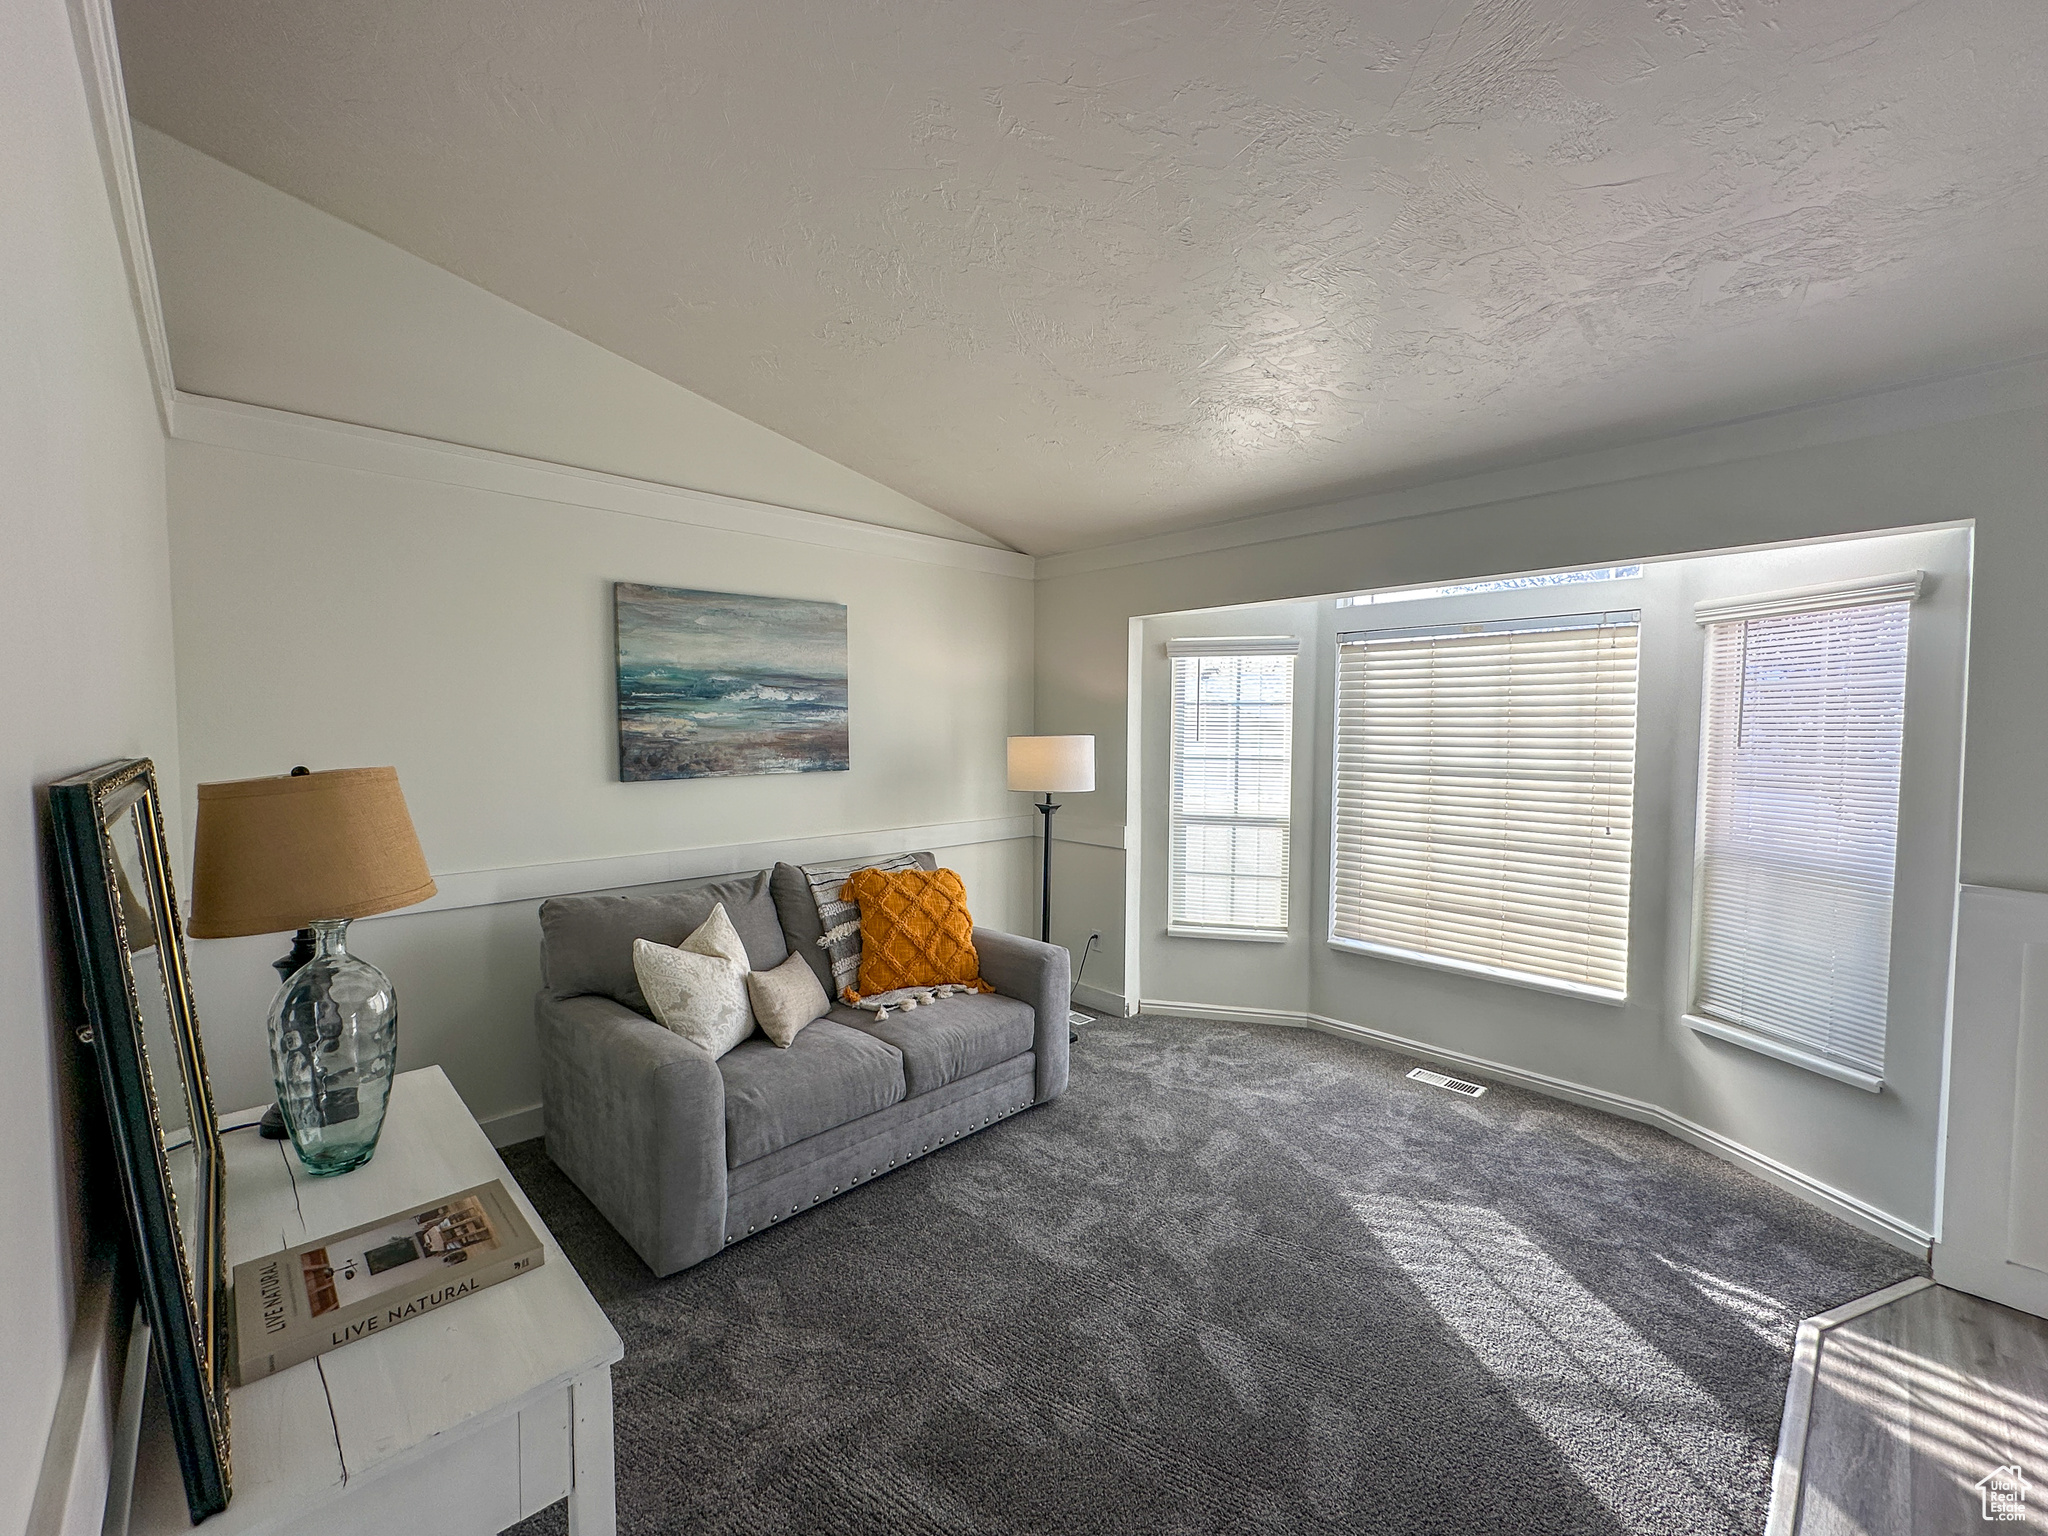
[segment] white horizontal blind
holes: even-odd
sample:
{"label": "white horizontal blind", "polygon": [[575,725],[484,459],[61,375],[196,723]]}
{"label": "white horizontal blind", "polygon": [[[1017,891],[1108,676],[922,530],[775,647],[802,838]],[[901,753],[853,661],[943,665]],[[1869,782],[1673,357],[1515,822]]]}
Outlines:
{"label": "white horizontal blind", "polygon": [[1294,654],[1274,647],[1234,654],[1217,649],[1229,642],[1205,641],[1202,654],[1173,655],[1172,746],[1169,840],[1169,931],[1201,930],[1257,936],[1284,933],[1287,928]]}
{"label": "white horizontal blind", "polygon": [[1704,682],[1697,877],[1695,1013],[1762,1034],[1871,1075],[1881,1075],[1884,1059],[1910,603],[1902,601],[1709,623]]}
{"label": "white horizontal blind", "polygon": [[1615,998],[1626,994],[1639,616],[1621,612],[1429,631],[1384,631],[1342,637],[1339,648],[1331,938],[1379,952]]}

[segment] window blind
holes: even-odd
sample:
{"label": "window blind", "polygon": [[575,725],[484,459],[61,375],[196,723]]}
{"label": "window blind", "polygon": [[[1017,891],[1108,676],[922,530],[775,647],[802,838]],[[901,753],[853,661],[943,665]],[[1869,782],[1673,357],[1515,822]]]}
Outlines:
{"label": "window blind", "polygon": [[1240,641],[1208,639],[1170,643],[1173,673],[1169,831],[1169,932],[1249,937],[1284,936],[1288,923],[1293,682],[1296,640],[1259,638]]}
{"label": "window blind", "polygon": [[1626,993],[1639,617],[1631,611],[1435,629],[1377,631],[1339,637],[1331,938],[1338,945],[1612,999]]}
{"label": "window blind", "polygon": [[1701,606],[1707,628],[1696,871],[1695,1013],[1736,1026],[1878,1079],[1884,1062],[1910,606],[1912,587],[1872,588],[1860,605],[1842,606],[1845,583],[1826,590],[1822,611],[1788,611],[1788,595],[1774,594],[1741,618],[1742,605]]}

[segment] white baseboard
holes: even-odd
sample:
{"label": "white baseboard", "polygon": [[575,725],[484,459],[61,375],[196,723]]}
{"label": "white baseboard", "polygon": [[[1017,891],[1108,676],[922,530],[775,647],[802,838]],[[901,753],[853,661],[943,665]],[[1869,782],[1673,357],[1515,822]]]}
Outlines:
{"label": "white baseboard", "polygon": [[1073,988],[1073,999],[1076,1005],[1100,1015],[1119,1018],[1127,1016],[1130,1010],[1121,994],[1092,986],[1084,983]]}
{"label": "white baseboard", "polygon": [[499,1148],[540,1137],[544,1132],[543,1104],[536,1102],[530,1106],[478,1121],[492,1145]]}
{"label": "white baseboard", "polygon": [[128,1536],[147,1394],[154,1377],[151,1357],[152,1331],[140,1302],[132,1306],[126,1358],[110,1443],[110,1468],[100,1536]]}
{"label": "white baseboard", "polygon": [[124,1378],[130,1358],[130,1316],[117,1273],[117,1252],[111,1239],[97,1242],[87,1258],[80,1282],[66,1367],[45,1442],[43,1458],[26,1528],[27,1536],[63,1536],[101,1530],[109,1498],[120,1494],[123,1470],[132,1474],[132,1462],[122,1465]]}
{"label": "white baseboard", "polygon": [[1120,1018],[1129,1016],[1134,1011],[1120,993],[1083,983],[1074,989],[1073,996],[1077,1004],[1099,1014]]}
{"label": "white baseboard", "polygon": [[1266,1024],[1296,1028],[1309,1028],[1309,1015],[1303,1012],[1247,1006],[1201,1004],[1157,999],[1141,999],[1138,1011],[1145,1014],[1155,1013],[1190,1017],[1210,1021]]}
{"label": "white baseboard", "polygon": [[1140,1010],[1209,1020],[1314,1028],[1329,1034],[1356,1039],[1458,1069],[1465,1074],[1510,1084],[1650,1125],[1737,1166],[1926,1261],[1930,1257],[1931,1234],[1894,1215],[1661,1106],[1327,1016],[1259,1008],[1204,1005],[1145,998]]}

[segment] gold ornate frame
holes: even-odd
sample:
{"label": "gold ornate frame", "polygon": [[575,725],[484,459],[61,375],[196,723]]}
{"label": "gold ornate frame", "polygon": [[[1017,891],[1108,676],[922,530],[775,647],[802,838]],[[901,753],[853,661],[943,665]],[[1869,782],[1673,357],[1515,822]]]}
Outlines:
{"label": "gold ornate frame", "polygon": [[[231,1495],[228,1382],[229,1312],[226,1303],[224,1189],[221,1147],[193,996],[152,761],[137,759],[104,766],[50,786],[62,882],[88,1022],[79,1035],[92,1051],[106,1104],[142,1297],[192,1518],[196,1521],[225,1507]],[[173,1076],[184,1098],[195,1160],[197,1254],[187,1254],[163,1126],[160,1085]],[[154,946],[158,954],[175,1061],[152,1061],[132,957]],[[113,845],[113,828],[132,813],[139,850],[141,890],[129,889]]]}

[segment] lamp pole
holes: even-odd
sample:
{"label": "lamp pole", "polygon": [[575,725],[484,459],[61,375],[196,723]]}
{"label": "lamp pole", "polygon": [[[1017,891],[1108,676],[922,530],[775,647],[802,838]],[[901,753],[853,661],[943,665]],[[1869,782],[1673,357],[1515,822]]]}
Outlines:
{"label": "lamp pole", "polygon": [[1043,852],[1041,918],[1041,942],[1050,943],[1050,908],[1051,834],[1052,816],[1060,807],[1047,792],[1041,804],[1036,807],[1043,817]]}

